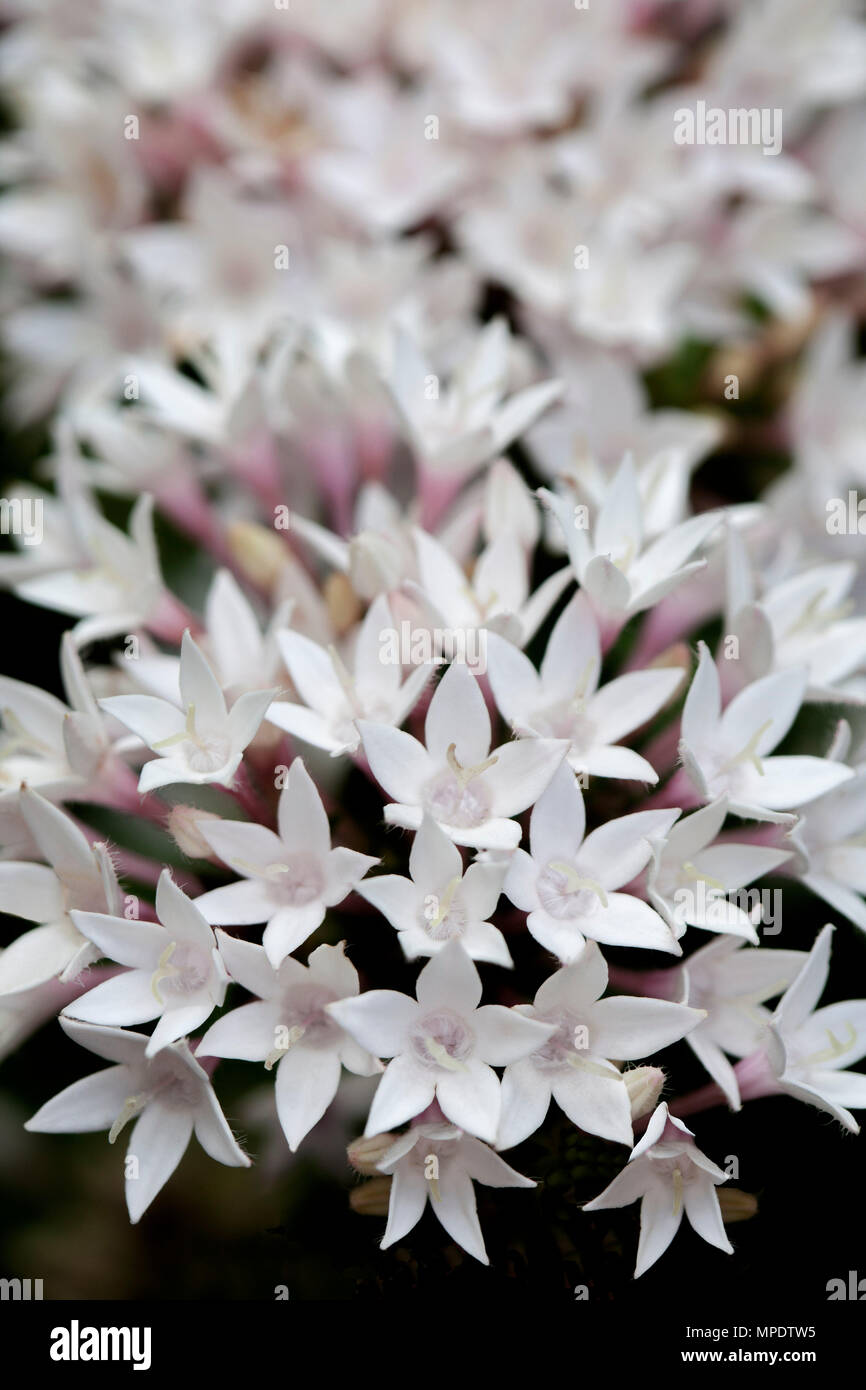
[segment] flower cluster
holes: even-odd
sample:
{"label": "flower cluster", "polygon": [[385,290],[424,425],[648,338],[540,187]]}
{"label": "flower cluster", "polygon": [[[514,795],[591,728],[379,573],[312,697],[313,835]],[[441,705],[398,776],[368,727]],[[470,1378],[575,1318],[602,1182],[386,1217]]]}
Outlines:
{"label": "flower cluster", "polygon": [[[442,1],[92,0],[6,2],[0,58],[13,127],[1,143],[0,239],[8,417],[45,439],[39,484],[17,482],[4,500],[0,582],[25,601],[69,616],[58,659],[64,697],[0,676],[0,909],[25,924],[0,954],[0,1054],[57,1017],[67,1039],[110,1063],[45,1101],[28,1130],[130,1132],[125,1172],[129,1218],[138,1222],[178,1165],[192,1135],[218,1163],[250,1166],[218,1102],[220,1058],[270,1072],[286,1154],[302,1146],[353,1072],[369,1109],[350,1153],[358,1171],[388,1182],[387,1246],[406,1239],[427,1206],[465,1252],[487,1262],[473,1186],[534,1187],[502,1157],[561,1115],[624,1159],[622,1171],[585,1210],[642,1203],[636,1276],[659,1259],[685,1215],[701,1238],[730,1253],[716,1189],[729,1175],[702,1153],[682,1116],[782,1093],[827,1112],[851,1132],[866,1101],[866,1000],[823,1005],[833,926],[806,951],[778,947],[768,883],[798,883],[829,906],[841,931],[866,928],[866,704],[866,395],[855,327],[866,310],[866,206],[856,172],[866,148],[866,28],[848,0],[510,0],[504,5]],[[693,482],[701,461],[743,448],[788,459],[756,497],[735,503]],[[656,1054],[677,1044],[707,1071],[707,1087],[677,1098]],[[381,975],[357,969],[351,956],[379,930]],[[659,400],[659,382],[679,373],[695,387]]]}

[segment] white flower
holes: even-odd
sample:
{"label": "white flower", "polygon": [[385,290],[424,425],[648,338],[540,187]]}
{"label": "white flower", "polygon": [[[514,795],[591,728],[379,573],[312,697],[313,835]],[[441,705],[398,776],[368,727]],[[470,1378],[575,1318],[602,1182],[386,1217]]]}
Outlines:
{"label": "white flower", "polygon": [[519,736],[564,738],[571,741],[567,761],[574,770],[596,776],[632,779],[654,784],[659,780],[650,763],[632,750],[619,746],[619,741],[650,720],[673,695],[683,680],[683,671],[671,668],[629,672],[598,688],[601,665],[601,648],[598,626],[589,600],[580,592],[574,596],[556,622],[538,673],[525,655],[493,632],[488,635],[488,670],[490,682],[500,712]]}
{"label": "white flower", "polygon": [[314,151],[304,164],[304,179],[324,198],[374,232],[386,233],[404,230],[436,212],[466,179],[471,168],[464,153],[447,140],[424,140],[423,133],[432,95],[417,88],[403,95],[392,80],[374,68],[365,76],[329,85],[327,119],[335,131],[335,148]]}
{"label": "white flower", "polygon": [[805,701],[838,701],[850,697],[862,703],[862,682],[850,678],[866,664],[866,618],[848,616],[853,602],[848,596],[858,573],[855,563],[817,565],[770,586],[759,600],[756,596],[747,551],[735,527],[728,528],[728,593],[725,640],[734,635],[739,641],[738,663],[748,681],[791,667],[806,667],[809,673]]}
{"label": "white flower", "polygon": [[682,719],[680,753],[690,778],[704,801],[726,795],[730,812],[746,818],[792,824],[796,817],[785,813],[819,796],[853,776],[852,770],[837,762],[811,756],[768,756],[791,728],[806,691],[808,674],[805,668],[787,670],[763,678],[742,689],[722,712],[719,673],[706,645],[701,642],[699,664],[685,702]]}
{"label": "white flower", "polygon": [[205,658],[187,630],[182,639],[179,678],[182,707],[151,695],[119,695],[100,700],[100,706],[129,728],[160,756],[143,764],[139,780],[140,793],[181,782],[230,786],[242,759],[244,750],[253,738],[275,694],[275,690],[248,691],[240,695],[228,711],[224,694]]}
{"label": "white flower", "polygon": [[420,582],[404,581],[403,590],[416,598],[435,626],[461,634],[465,642],[468,633],[478,630],[500,633],[522,647],[529,641],[573,578],[570,568],[565,566],[542,582],[534,592],[530,591],[529,564],[525,547],[514,531],[498,534],[484,549],[475,563],[471,580],[443,544],[417,528],[414,534]]}
{"label": "white flower", "polygon": [[860,1128],[849,1109],[866,1108],[866,1075],[842,1069],[866,1055],[866,999],[839,1002],[815,1010],[827,982],[833,927],[828,924],[822,929],[796,977],[780,1001],[770,1021],[767,1054],[780,1090],[830,1113],[849,1131],[858,1133]]}
{"label": "white flower", "polygon": [[0,744],[0,792],[16,794],[22,782],[40,789],[48,796],[63,796],[82,791],[98,771],[109,746],[104,717],[100,713],[86,677],[71,632],[63,635],[60,651],[60,668],[68,706],[48,692],[8,677],[0,676],[0,713],[4,722]]}
{"label": "white flower", "polygon": [[131,1221],[135,1225],[179,1165],[193,1133],[209,1156],[230,1167],[250,1167],[250,1161],[233,1136],[206,1073],[191,1054],[186,1040],[172,1044],[151,1057],[148,1037],[119,1028],[100,1027],[61,1018],[61,1026],[72,1039],[115,1065],[73,1083],[47,1102],[24,1126],[31,1132],[51,1133],[90,1132],[109,1129],[109,1142],[114,1143],[125,1124],[136,1119],[126,1154],[126,1199]]}
{"label": "white flower", "polygon": [[326,909],[339,904],[378,860],[344,847],[332,849],[329,822],[317,790],[301,758],[293,760],[278,805],[278,834],[263,826],[241,821],[205,820],[198,822],[199,831],[216,854],[244,878],[240,881],[208,892],[196,899],[196,907],[209,922],[235,926],[267,922],[262,941],[269,961],[275,968],[322,924]]}
{"label": "white flower", "polygon": [[67,517],[77,538],[82,564],[16,583],[15,592],[28,601],[79,618],[73,631],[78,647],[113,635],[130,633],[153,618],[164,594],[153,527],[153,498],[145,493],[135,501],[130,515],[128,535],[104,520],[88,497],[67,499]]}
{"label": "white flower", "polygon": [[410,735],[386,725],[359,722],[364,750],[375,778],[397,802],[385,806],[385,822],[418,830],[426,810],[456,843],[477,848],[513,849],[520,841],[520,824],[509,818],[521,812],[541,794],[567,751],[567,742],[548,739],[524,740],[504,744],[490,753],[491,734],[490,719],[481,690],[465,664],[455,661],[447,670],[430,701],[425,724],[426,747]]}
{"label": "white flower", "polygon": [[608,982],[607,966],[598,945],[588,941],[574,963],[553,973],[539,988],[533,1006],[518,1006],[524,1016],[556,1026],[556,1031],[535,1053],[506,1067],[502,1083],[502,1114],[496,1147],[507,1150],[525,1139],[542,1125],[552,1096],[571,1121],[585,1131],[616,1142],[632,1145],[631,1103],[625,1080],[611,1058],[624,1061],[642,1058],[674,1042],[695,1028],[704,1012],[665,1000],[623,996],[601,999]]}
{"label": "white flower", "polygon": [[381,1171],[392,1175],[387,1226],[380,1247],[385,1249],[402,1239],[420,1220],[428,1198],[432,1210],[445,1230],[464,1250],[484,1264],[489,1264],[478,1219],[472,1180],[494,1187],[535,1187],[534,1181],[519,1174],[482,1142],[453,1125],[421,1123],[413,1126],[390,1146],[378,1165]]}
{"label": "white flower", "polygon": [[685,1039],[709,1074],[724,1093],[732,1110],[741,1108],[740,1090],[736,1074],[725,1053],[740,1058],[750,1055],[763,1046],[771,1015],[764,1002],[782,993],[800,969],[806,957],[805,952],[747,947],[743,939],[724,935],[691,955],[683,966],[670,972],[669,988],[682,996],[682,1002],[706,1012],[706,1017]]}
{"label": "white flower", "polygon": [[[206,649],[209,655],[211,668],[223,691],[233,699],[244,692],[279,685],[282,668],[282,659],[277,643],[277,635],[289,620],[293,606],[291,600],[277,604],[263,631],[254,609],[235,578],[228,570],[219,569],[209,587],[205,603]],[[128,667],[136,683],[150,692],[172,703],[179,703],[180,662],[178,658],[160,653],[146,653],[142,643],[142,655]]]}
{"label": "white flower", "polygon": [[757,845],[730,843],[713,844],[724,824],[728,808],[727,799],[723,796],[672,825],[664,843],[658,846],[649,870],[647,892],[650,903],[662,915],[679,939],[689,926],[742,936],[757,944],[758,939],[753,921],[747,912],[735,902],[729,901],[726,895],[769,873],[791,858],[790,852]]}
{"label": "white flower", "polygon": [[719,442],[722,432],[719,422],[696,412],[681,410],[650,411],[647,393],[635,367],[599,347],[570,342],[555,356],[557,372],[568,383],[565,400],[549,411],[528,433],[525,442],[542,475],[554,482],[560,478],[575,486],[580,498],[596,508],[602,504],[609,482],[626,452],[634,456],[646,538],[658,536],[681,522],[687,511],[689,478],[699,460]]}
{"label": "white flower", "polygon": [[727,1253],[734,1251],[725,1234],[715,1187],[727,1180],[727,1175],[706,1157],[695,1145],[692,1133],[683,1122],[668,1114],[668,1106],[662,1102],[653,1114],[643,1137],[635,1147],[626,1167],[596,1199],[584,1205],[584,1211],[623,1207],[641,1198],[640,1236],[635,1271],[635,1279],[653,1265],[670,1244],[680,1225],[684,1211],[695,1232],[715,1247]]}
{"label": "white flower", "polygon": [[460,852],[431,816],[425,814],[412,846],[409,861],[409,878],[398,875],[381,875],[359,884],[357,892],[379,910],[397,931],[406,959],[436,955],[449,940],[458,939],[471,958],[510,967],[513,963],[502,932],[489,921],[498,903],[507,863],[473,863],[465,872]]}
{"label": "white flower", "polygon": [[417,1001],[391,990],[376,990],[326,1006],[329,1013],[372,1055],[391,1058],[374,1096],[365,1132],[368,1136],[386,1131],[422,1113],[436,1098],[446,1118],[481,1139],[494,1143],[500,1118],[500,1082],[492,1067],[505,1065],[527,1055],[552,1034],[555,1028],[528,1019],[513,1010],[497,1005],[479,1006],[482,990],[478,972],[459,942],[451,941],[424,968],[417,977]]}
{"label": "white flower", "polygon": [[539,491],[561,526],[573,571],[601,617],[623,620],[652,606],[706,564],[704,560],[689,561],[689,557],[707,540],[720,522],[720,513],[710,512],[689,518],[662,534],[645,547],[641,500],[632,459],[627,455],[604,495],[592,532],[581,524],[573,503],[543,488]]}
{"label": "white flower", "polygon": [[332,1103],[339,1084],[342,1065],[358,1075],[370,1076],[382,1070],[381,1064],[355,1042],[324,1009],[328,1003],[359,994],[358,973],[344,955],[344,942],[336,947],[322,945],[312,952],[307,966],[287,957],[275,970],[263,948],[218,931],[219,950],[232,978],[257,998],[229,1012],[210,1027],[200,1042],[195,1055],[239,1058],[276,1068],[275,1085],[277,1112],[288,1143],[293,1153]]}
{"label": "white flower", "polygon": [[19,809],[39,851],[49,864],[7,861],[0,862],[0,910],[41,924],[14,940],[0,955],[0,996],[28,991],[58,976],[63,983],[74,979],[100,955],[77,929],[70,916],[70,909],[118,911],[121,898],[109,852],[104,844],[90,845],[82,832],[65,813],[25,786],[19,795]]}
{"label": "white flower", "polygon": [[78,931],[98,948],[101,955],[131,968],[95,987],[65,1007],[64,1014],[88,1023],[121,1027],[159,1019],[146,1047],[148,1058],[195,1029],[223,1002],[228,978],[218,951],[213,931],[191,901],[174,882],[168,869],[164,869],[157,885],[156,908],[159,921],[155,923],[90,912],[71,912]]}
{"label": "white flower", "polygon": [[278,643],[291,678],[305,704],[275,700],[266,714],[269,722],[312,745],[328,750],[332,755],[355,751],[359,744],[358,719],[400,725],[417,702],[434,668],[430,663],[417,667],[403,683],[401,663],[383,659],[383,637],[396,630],[387,597],[381,596],[373,601],[357,633],[350,671],[335,646],[324,647],[300,633],[289,630],[278,633]]}
{"label": "white flower", "polygon": [[796,826],[788,835],[797,855],[792,870],[807,887],[860,928],[866,932],[866,903],[862,900],[866,889],[866,769],[860,768],[849,781],[811,802],[800,814]]}
{"label": "white flower", "polygon": [[628,894],[613,891],[634,878],[651,858],[654,841],[666,834],[679,813],[678,809],[640,812],[607,822],[584,839],[585,819],[583,798],[572,771],[567,766],[559,768],[546,792],[537,801],[530,819],[530,853],[517,849],[510,863],[503,890],[516,907],[528,913],[527,927],[538,942],[567,965],[579,957],[586,937],[609,945],[626,945],[682,954],[671,928],[648,904]]}
{"label": "white flower", "polygon": [[408,336],[399,332],[395,345],[393,366],[387,381],[416,457],[425,469],[458,480],[475,472],[484,463],[505,450],[561,393],[561,382],[549,381],[529,386],[507,398],[510,337],[505,320],[495,319],[480,331],[471,352],[456,366],[446,389],[441,387],[437,375]]}

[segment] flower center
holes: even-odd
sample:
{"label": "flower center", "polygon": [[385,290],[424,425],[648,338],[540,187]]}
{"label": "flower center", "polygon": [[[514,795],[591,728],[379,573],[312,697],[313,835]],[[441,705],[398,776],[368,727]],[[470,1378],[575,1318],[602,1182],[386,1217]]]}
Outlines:
{"label": "flower center", "polygon": [[212,963],[210,954],[206,949],[190,943],[173,942],[166,947],[159,960],[157,969],[152,976],[151,985],[153,993],[160,1004],[166,1004],[165,995],[187,995],[195,993],[206,985],[211,975]]}
{"label": "flower center", "polygon": [[449,769],[438,774],[428,785],[424,794],[425,805],[435,819],[439,822],[461,828],[476,827],[488,819],[490,806],[489,796],[483,783],[479,780],[469,783],[462,781]]}
{"label": "flower center", "polygon": [[466,1071],[465,1061],[471,1056],[476,1038],[462,1017],[447,1009],[440,1009],[435,1012],[424,1016],[414,1028],[410,1036],[410,1044],[416,1060],[428,1068],[439,1068],[451,1071]]}
{"label": "flower center", "polygon": [[537,890],[542,906],[552,916],[558,919],[569,919],[593,914],[600,907],[607,908],[608,900],[604,889],[594,880],[581,876],[574,866],[563,861],[550,861],[540,875],[537,882]]}
{"label": "flower center", "polygon": [[324,877],[318,859],[307,850],[287,853],[285,860],[268,865],[262,875],[273,884],[280,898],[288,906],[303,906],[319,898],[324,890]]}
{"label": "flower center", "polygon": [[422,925],[425,932],[432,941],[443,941],[462,935],[465,929],[467,918],[465,909],[456,898],[457,891],[462,880],[460,874],[451,880],[441,895],[431,895],[425,899],[422,917]]}
{"label": "flower center", "polygon": [[305,1047],[322,1048],[332,1044],[340,1028],[325,1011],[325,1006],[337,997],[333,991],[323,986],[312,984],[302,984],[287,991],[282,1002],[279,1024],[275,1027],[274,1046],[265,1061],[265,1067],[269,1070],[289,1051],[303,1040]]}

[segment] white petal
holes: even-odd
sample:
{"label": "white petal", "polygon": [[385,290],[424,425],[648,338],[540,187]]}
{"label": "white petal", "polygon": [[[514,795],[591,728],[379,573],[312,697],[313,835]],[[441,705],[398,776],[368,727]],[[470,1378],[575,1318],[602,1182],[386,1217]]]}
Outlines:
{"label": "white petal", "polygon": [[[132,1133],[126,1156],[127,1164],[126,1197],[131,1223],[136,1224],[180,1163],[193,1132],[193,1115],[190,1109],[173,1109],[153,1101],[139,1118]],[[129,1164],[130,1157],[138,1160],[136,1164]]]}
{"label": "white petal", "polygon": [[380,1081],[371,1106],[365,1130],[366,1138],[390,1130],[408,1121],[425,1110],[432,1103],[435,1093],[434,1073],[416,1066],[405,1057],[395,1057],[388,1065]]}
{"label": "white petal", "polygon": [[0,996],[20,993],[34,988],[60,975],[75,959],[82,946],[82,939],[67,920],[37,927],[22,934],[0,954]]}
{"label": "white petal", "polygon": [[439,769],[423,745],[407,733],[384,725],[361,720],[358,724],[365,752],[374,776],[389,796],[411,805],[420,805],[424,787]]}
{"label": "white petal", "polygon": [[98,985],[67,1005],[63,1012],[65,1016],[88,1022],[113,1026],[123,1026],[146,1022],[158,1016],[162,1011],[163,1006],[158,1000],[151,986],[152,975],[149,971],[135,969],[127,971]]}
{"label": "white petal", "polygon": [[683,680],[683,672],[678,669],[657,669],[627,673],[611,681],[601,688],[587,705],[587,716],[596,722],[599,740],[613,745],[651,719],[672,696]]}
{"label": "white petal", "polygon": [[352,998],[347,998],[328,1004],[327,1010],[347,1032],[372,1054],[379,1057],[393,1057],[404,1050],[408,1033],[418,1017],[418,1004],[407,995],[388,990],[373,990]]}
{"label": "white petal", "polygon": [[96,945],[105,957],[118,963],[144,970],[155,971],[160,957],[168,945],[170,940],[163,927],[158,924],[95,913],[74,911],[71,915],[76,928],[85,937]]}
{"label": "white petal", "polygon": [[416,990],[419,1007],[423,1011],[431,1011],[441,1007],[450,1008],[463,1017],[471,1015],[477,1008],[482,992],[481,982],[477,969],[458,941],[451,941],[423,968],[418,977]]}
{"label": "white petal", "polygon": [[491,798],[491,814],[497,818],[511,817],[521,812],[534,803],[549,784],[568,751],[567,741],[547,739],[524,739],[502,745],[495,750],[496,763],[482,774],[481,778]]}
{"label": "white petal", "polygon": [[602,1000],[592,1006],[588,1024],[591,1051],[620,1061],[650,1056],[654,1051],[668,1046],[687,1034],[701,1022],[704,1012],[664,1000],[633,997],[615,997]]}
{"label": "white petal", "polygon": [[436,1074],[436,1096],[443,1113],[451,1122],[467,1132],[490,1143],[495,1143],[500,1115],[500,1082],[492,1068],[473,1057],[465,1063],[465,1069],[457,1072],[444,1072],[440,1069]]}
{"label": "white petal", "polygon": [[618,1075],[601,1076],[589,1071],[574,1069],[566,1073],[556,1073],[552,1079],[553,1098],[570,1120],[583,1130],[614,1142],[632,1145],[632,1127],[629,1095],[624,1081]]}
{"label": "white petal", "polygon": [[108,1067],[73,1083],[44,1104],[24,1126],[29,1131],[49,1133],[90,1132],[110,1129],[130,1093],[133,1083],[133,1073],[126,1065]]}
{"label": "white petal", "polygon": [[307,1134],[321,1118],[334,1098],[339,1084],[341,1066],[338,1054],[328,1049],[306,1048],[300,1046],[285,1055],[278,1064],[276,1083],[276,1101],[279,1120],[290,1148],[294,1152]]}
{"label": "white petal", "polygon": [[547,788],[537,800],[530,818],[530,841],[533,857],[540,863],[546,863],[553,859],[573,860],[583,839],[585,823],[584,801],[577,781],[567,764],[563,763],[556,771]]}
{"label": "white petal", "polygon": [[399,1164],[393,1172],[389,1202],[388,1221],[380,1248],[384,1250],[403,1238],[417,1223],[423,1214],[428,1194],[428,1184],[421,1171],[408,1164]]}
{"label": "white petal", "polygon": [[425,739],[428,751],[435,763],[444,767],[449,746],[455,743],[457,760],[462,767],[471,767],[483,762],[489,752],[491,735],[489,714],[477,681],[464,663],[455,660],[444,674],[431,700],[425,723]]}
{"label": "white petal", "polygon": [[180,683],[181,698],[184,709],[194,707],[197,726],[203,729],[215,729],[224,726],[227,716],[225,701],[220,687],[200,648],[186,630],[181,644]]}
{"label": "white petal", "polygon": [[683,1207],[675,1202],[672,1184],[658,1182],[646,1192],[641,1205],[640,1237],[634,1278],[639,1277],[658,1260],[671,1243],[681,1223]]}
{"label": "white petal", "polygon": [[686,1215],[695,1232],[709,1243],[727,1253],[733,1253],[733,1248],[725,1233],[715,1186],[710,1178],[688,1181],[684,1187],[684,1202]]}
{"label": "white petal", "polygon": [[431,1201],[432,1208],[443,1227],[464,1250],[485,1265],[489,1264],[477,1214],[477,1206],[472,1181],[468,1174],[455,1165],[448,1170],[447,1176],[441,1183],[438,1200]]}
{"label": "white petal", "polygon": [[66,908],[62,887],[52,869],[45,865],[26,862],[0,862],[0,911],[38,923],[44,923],[56,921],[64,916]]}
{"label": "white petal", "polygon": [[234,1058],[254,1062],[264,1062],[276,1045],[276,1030],[280,1020],[279,1007],[272,1003],[257,1002],[244,1005],[228,1012],[208,1029],[196,1050],[196,1057],[210,1056]]}
{"label": "white petal", "polygon": [[482,1060],[494,1066],[506,1066],[517,1061],[542,1047],[555,1031],[557,1027],[527,1017],[513,1009],[498,1005],[484,1005],[473,1016],[472,1025],[476,1032],[477,1054]]}
{"label": "white petal", "polygon": [[531,1060],[525,1059],[509,1065],[504,1072],[501,1085],[501,1109],[499,1129],[496,1142],[498,1149],[508,1149],[522,1142],[537,1130],[543,1124],[549,1105],[551,1092],[549,1080],[535,1068]]}
{"label": "white petal", "polygon": [[302,760],[297,757],[291,764],[286,784],[280,795],[278,812],[280,836],[285,846],[292,850],[304,850],[323,861],[331,848],[330,826],[319,793]]}

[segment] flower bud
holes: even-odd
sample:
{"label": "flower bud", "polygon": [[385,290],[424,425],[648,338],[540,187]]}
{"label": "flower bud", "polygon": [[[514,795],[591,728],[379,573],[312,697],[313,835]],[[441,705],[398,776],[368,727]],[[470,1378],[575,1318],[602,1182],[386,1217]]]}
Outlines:
{"label": "flower bud", "polygon": [[375,1176],[379,1174],[378,1165],[384,1155],[395,1141],[396,1136],[388,1132],[369,1137],[360,1137],[351,1142],[347,1149],[347,1156],[350,1164],[357,1172],[366,1176]]}
{"label": "flower bud", "polygon": [[352,1210],[360,1214],[378,1216],[387,1216],[390,1197],[391,1177],[379,1176],[370,1179],[350,1192],[349,1200]]}
{"label": "flower bud", "polygon": [[227,541],[233,557],[247,578],[256,585],[270,591],[276,584],[290,557],[284,544],[274,530],[252,522],[238,521],[227,527]]}
{"label": "flower bud", "polygon": [[631,1106],[631,1116],[633,1121],[653,1111],[658,1103],[666,1079],[665,1074],[660,1068],[649,1066],[628,1069],[623,1074]]}
{"label": "flower bud", "polygon": [[738,1189],[721,1186],[716,1190],[723,1222],[727,1224],[750,1219],[757,1214],[758,1208],[757,1196]]}
{"label": "flower bud", "polygon": [[361,532],[351,540],[349,547],[349,575],[354,592],[365,600],[372,600],[398,586],[404,577],[400,554],[396,546],[386,538],[375,532],[367,530]]}
{"label": "flower bud", "polygon": [[328,577],[323,586],[323,595],[331,624],[336,633],[343,634],[353,628],[360,616],[361,608],[358,598],[347,577],[338,571],[334,571]]}
{"label": "flower bud", "polygon": [[221,818],[214,813],[205,811],[191,805],[179,804],[172,808],[167,819],[167,828],[179,849],[188,857],[211,859],[215,858],[213,851],[196,824],[202,821],[217,821]]}

